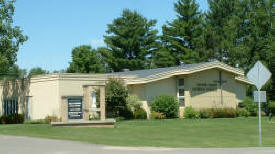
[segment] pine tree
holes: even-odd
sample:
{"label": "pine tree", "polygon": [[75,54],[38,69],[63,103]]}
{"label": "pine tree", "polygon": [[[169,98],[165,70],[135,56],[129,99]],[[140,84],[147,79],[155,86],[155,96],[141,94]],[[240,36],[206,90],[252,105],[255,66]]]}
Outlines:
{"label": "pine tree", "polygon": [[250,53],[245,57],[248,59],[245,63],[243,68],[248,69],[250,68],[255,64],[257,60],[261,60],[264,63],[268,65],[269,61],[271,57],[272,48],[270,48],[272,44],[271,23],[271,15],[269,14],[268,1],[272,0],[264,1],[252,0],[248,0],[246,4],[246,12],[245,10],[246,17],[245,19],[246,23],[245,32],[243,35],[243,43],[247,52]]}
{"label": "pine tree", "polygon": [[203,48],[204,41],[202,33],[203,33],[203,24],[202,15],[199,11],[199,5],[193,0],[180,0],[173,5],[177,14],[177,18],[163,26],[162,31],[163,29],[163,34],[162,39],[166,48],[170,51],[172,55],[175,59],[177,66],[182,62],[187,63],[194,63],[206,60],[205,57],[205,51]]}
{"label": "pine tree", "polygon": [[135,11],[131,11],[127,9],[123,11],[123,12],[121,17],[114,19],[113,23],[108,25],[107,36],[104,36],[107,47],[109,50],[108,56],[112,59],[109,62],[109,66],[116,72],[125,69],[136,70],[140,69],[144,69],[150,67],[150,62],[148,62],[148,57],[152,56],[152,52],[158,48],[156,40],[158,39],[157,35],[158,31],[152,28],[156,25],[156,20],[148,20],[144,17]]}
{"label": "pine tree", "polygon": [[176,61],[174,57],[173,57],[168,49],[164,48],[160,48],[159,50],[155,51],[153,55],[154,55],[153,58],[153,63],[152,67],[154,68],[154,67],[158,68],[171,67],[176,65]]}
{"label": "pine tree", "polygon": [[236,27],[238,20],[237,16],[235,16],[238,10],[236,8],[236,4],[238,0],[208,0],[209,6],[209,10],[206,15],[206,22],[208,26],[209,30],[208,32],[209,36],[208,40],[206,40],[208,45],[210,45],[211,55],[210,55],[212,59],[216,59],[220,61],[228,63],[228,57],[230,53],[234,47],[234,40],[237,34],[237,27]]}
{"label": "pine tree", "polygon": [[244,1],[236,0],[209,0],[210,11],[206,14],[206,22],[209,29],[208,33],[209,37],[206,41],[212,54],[210,56],[215,59],[217,59],[233,66],[237,64],[246,71],[247,71],[254,65],[257,60],[261,60],[263,63],[268,64],[268,59],[270,59],[270,54],[269,44],[271,44],[270,25],[270,19],[268,13],[268,1],[248,0],[242,0]]}

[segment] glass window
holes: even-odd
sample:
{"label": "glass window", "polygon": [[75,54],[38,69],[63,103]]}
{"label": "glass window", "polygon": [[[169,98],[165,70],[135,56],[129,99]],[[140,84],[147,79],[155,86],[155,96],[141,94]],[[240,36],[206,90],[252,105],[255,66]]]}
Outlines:
{"label": "glass window", "polygon": [[178,97],[180,105],[181,106],[185,106],[185,94],[184,83],[184,79],[179,79],[178,82]]}
{"label": "glass window", "polygon": [[179,89],[179,96],[184,96],[184,94],[185,90],[183,89]]}
{"label": "glass window", "polygon": [[18,113],[18,101],[15,99],[6,99],[5,98],[3,107],[4,113],[4,115],[8,115]]}
{"label": "glass window", "polygon": [[184,86],[184,79],[179,79],[179,86]]}

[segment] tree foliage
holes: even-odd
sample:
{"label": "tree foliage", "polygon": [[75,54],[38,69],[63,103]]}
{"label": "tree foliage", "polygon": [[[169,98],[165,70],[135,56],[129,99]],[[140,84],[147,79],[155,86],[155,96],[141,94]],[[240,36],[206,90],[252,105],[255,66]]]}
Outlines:
{"label": "tree foliage", "polygon": [[163,26],[162,31],[163,29],[163,33],[162,40],[166,47],[174,58],[177,65],[181,64],[181,62],[187,63],[191,63],[200,62],[205,60],[205,51],[203,48],[204,41],[203,38],[203,24],[202,15],[199,11],[199,5],[193,0],[180,0],[173,5],[177,14],[177,18]]}
{"label": "tree foliage", "polygon": [[3,79],[7,80],[11,80],[22,79],[26,77],[27,75],[27,70],[23,69],[20,69],[18,65],[15,64],[11,66],[6,73],[1,73],[0,71],[0,80],[4,80]]}
{"label": "tree foliage", "polygon": [[[115,19],[108,26],[106,37],[104,36],[107,47],[98,48],[97,52],[93,52],[92,57],[89,51],[93,49],[85,47],[77,50],[87,50],[73,54],[73,59],[68,72],[81,72],[85,73],[106,71],[104,72],[121,71],[124,69],[136,70],[141,69],[147,69],[159,67],[169,67],[179,65],[182,63],[194,63],[215,60],[221,61],[232,66],[237,66],[246,72],[259,60],[263,62],[274,74],[274,58],[275,53],[274,42],[274,23],[272,28],[272,22],[274,18],[274,5],[272,0],[208,0],[209,7],[208,11],[203,13],[199,11],[199,6],[195,0],[179,0],[174,4],[174,8],[177,15],[175,19],[162,26],[162,36],[157,36],[158,32],[154,27],[156,24],[156,20],[149,20],[135,11],[124,10],[121,16]],[[272,79],[263,89],[267,91],[270,98],[274,99],[273,95],[275,86],[274,85],[274,75]]]}
{"label": "tree foliage", "polygon": [[101,56],[100,53],[93,49],[91,48],[93,47],[86,45],[82,45],[84,46],[80,46],[73,49],[72,54],[72,61],[67,71],[67,72],[72,73],[101,73],[105,72],[104,65],[101,60]]}
{"label": "tree foliage", "polygon": [[110,58],[109,65],[115,72],[124,69],[128,69],[132,70],[143,69],[150,67],[150,63],[148,63],[148,60],[151,55],[153,51],[157,49],[157,44],[158,44],[156,40],[158,39],[157,35],[158,31],[152,28],[156,25],[156,20],[149,20],[144,17],[135,11],[131,11],[127,9],[123,11],[122,16],[113,20],[113,23],[108,25],[108,30],[106,31],[108,35],[104,36],[108,49],[110,53],[109,54]]}
{"label": "tree foliage", "polygon": [[170,95],[162,94],[164,95],[157,96],[151,103],[151,110],[157,112],[162,113],[164,114],[166,118],[174,118],[178,117],[179,107],[179,103],[177,99],[174,96]]}
{"label": "tree foliage", "polygon": [[106,89],[106,104],[107,112],[112,114],[113,116],[117,117],[121,116],[122,117],[128,118],[132,118],[132,113],[128,107],[127,104],[128,91],[123,81],[118,79],[109,79],[105,87]]}
{"label": "tree foliage", "polygon": [[0,0],[0,73],[7,73],[14,65],[17,59],[17,53],[21,44],[27,40],[27,37],[22,34],[22,30],[17,26],[13,26],[13,18],[15,7],[14,9],[14,4],[15,0]]}
{"label": "tree foliage", "polygon": [[[232,66],[238,66],[247,72],[259,60],[261,61],[272,71],[271,63],[275,60],[271,58],[274,53],[274,46],[273,39],[274,29],[272,29],[272,19],[274,14],[272,0],[266,0],[262,1],[254,0],[208,0],[210,8],[206,15],[206,27],[208,31],[205,35],[209,37],[206,41],[207,47],[211,53],[210,57],[213,59],[217,59]],[[269,82],[263,89],[267,91],[270,97],[272,92],[272,82]]]}
{"label": "tree foliage", "polygon": [[222,0],[224,1],[216,0],[208,0],[210,9],[206,16],[206,21],[209,27],[210,27],[209,32],[210,37],[207,41],[212,54],[212,58],[217,59],[233,66],[237,64],[246,71],[252,67],[258,59],[267,64],[270,58],[271,51],[269,47],[271,43],[271,27],[270,6],[268,4],[270,0],[265,1],[251,0]]}
{"label": "tree foliage", "polygon": [[153,53],[153,63],[152,67],[156,67],[160,68],[171,67],[176,65],[176,61],[175,58],[167,48],[163,47],[164,48],[161,48]]}
{"label": "tree foliage", "polygon": [[35,75],[37,75],[48,74],[49,72],[48,71],[43,69],[39,67],[35,67],[35,68],[30,69],[28,76],[31,77]]}

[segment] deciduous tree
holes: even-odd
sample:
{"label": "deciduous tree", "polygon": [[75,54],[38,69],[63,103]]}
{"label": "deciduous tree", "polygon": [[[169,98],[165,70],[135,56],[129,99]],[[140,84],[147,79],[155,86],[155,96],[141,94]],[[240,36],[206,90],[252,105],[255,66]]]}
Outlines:
{"label": "deciduous tree", "polygon": [[7,73],[11,67],[13,67],[17,59],[17,53],[21,44],[27,40],[27,37],[22,34],[22,30],[17,26],[13,26],[13,17],[15,8],[14,5],[15,0],[0,0],[0,73]]}
{"label": "deciduous tree", "polygon": [[43,69],[39,67],[35,67],[35,68],[30,69],[28,76],[31,77],[35,75],[37,75],[48,74],[49,72],[48,71]]}
{"label": "deciduous tree", "polygon": [[72,54],[72,61],[67,71],[67,72],[72,73],[101,73],[105,72],[104,66],[101,60],[102,59],[100,53],[96,51],[98,50],[92,49],[92,47],[87,45],[82,45],[84,46],[80,46],[73,49]]}

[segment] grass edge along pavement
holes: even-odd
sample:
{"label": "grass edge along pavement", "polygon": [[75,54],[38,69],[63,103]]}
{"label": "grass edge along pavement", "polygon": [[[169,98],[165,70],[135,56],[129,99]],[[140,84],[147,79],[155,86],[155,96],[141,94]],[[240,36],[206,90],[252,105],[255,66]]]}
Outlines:
{"label": "grass edge along pavement", "polygon": [[[25,136],[55,139],[78,141],[91,143],[118,146],[125,146],[144,147],[148,146],[159,147],[177,147],[194,148],[198,147],[202,148],[213,147],[217,148],[228,147],[258,147],[258,122],[256,117],[249,117],[247,118],[233,118],[201,119],[177,119],[155,120],[134,120],[117,122],[115,128],[90,128],[68,127],[62,127],[58,128],[45,124],[24,124],[0,125],[0,134],[5,135]],[[270,121],[265,117],[262,121],[263,146],[270,147],[275,147],[275,123]]]}

